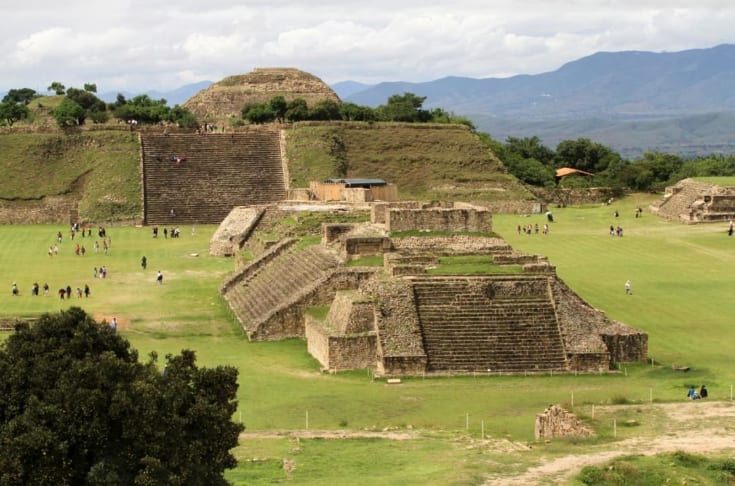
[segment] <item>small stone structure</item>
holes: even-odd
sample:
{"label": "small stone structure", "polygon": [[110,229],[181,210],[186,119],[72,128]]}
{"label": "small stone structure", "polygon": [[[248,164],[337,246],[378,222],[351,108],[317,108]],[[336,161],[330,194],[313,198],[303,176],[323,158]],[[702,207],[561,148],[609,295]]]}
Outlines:
{"label": "small stone structure", "polygon": [[563,437],[590,437],[594,435],[594,431],[585,425],[572,413],[557,405],[552,405],[542,413],[536,416],[535,429],[535,436],[536,440]]}
{"label": "small stone structure", "polygon": [[377,349],[375,327],[374,306],[371,300],[360,294],[353,291],[337,291],[325,321],[320,321],[307,314],[305,322],[305,335],[309,351],[326,369],[337,370],[371,368],[375,366]]}
{"label": "small stone structure", "polygon": [[351,178],[339,181],[318,182],[312,181],[309,185],[309,191],[314,198],[321,201],[340,201],[356,203],[361,203],[379,201],[398,201],[398,193],[397,186],[393,184],[370,184],[369,181],[363,186],[355,185],[351,183]]}
{"label": "small stone structure", "polygon": [[690,224],[694,223],[732,220],[735,216],[735,187],[719,186],[690,179],[684,179],[673,186],[667,187],[663,199],[652,204],[650,208],[653,213],[669,219]]}
{"label": "small stone structure", "polygon": [[211,256],[231,256],[238,252],[244,242],[248,238],[262,216],[264,212],[264,208],[248,207],[235,207],[228,215],[215,232],[210,241],[209,251]]}

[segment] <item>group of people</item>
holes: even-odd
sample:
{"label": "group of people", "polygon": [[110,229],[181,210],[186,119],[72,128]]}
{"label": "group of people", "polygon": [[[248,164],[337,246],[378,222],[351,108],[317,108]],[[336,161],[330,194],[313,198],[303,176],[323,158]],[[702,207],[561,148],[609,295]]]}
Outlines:
{"label": "group of people", "polygon": [[[42,287],[36,282],[34,282],[31,287],[31,296],[39,296],[41,292],[43,288],[43,295],[48,297],[50,288],[48,283],[44,283]],[[58,293],[61,300],[73,298],[74,290],[69,284],[68,286],[59,288]],[[91,290],[88,284],[85,284],[84,287],[76,287],[76,294],[77,298],[82,298],[82,296],[89,298],[91,294]],[[11,288],[11,292],[13,296],[20,296],[20,291],[16,282],[13,282]]]}
{"label": "group of people", "polygon": [[703,399],[708,397],[708,391],[706,385],[702,385],[699,392],[697,392],[694,386],[690,386],[687,394],[687,398],[691,400]]}
{"label": "group of people", "polygon": [[[178,238],[180,235],[180,230],[177,226],[170,229],[164,227],[163,232],[164,238],[168,238],[169,234],[173,238]],[[159,231],[159,227],[157,225],[152,227],[152,238],[158,238]],[[192,234],[194,231],[192,229]]]}
{"label": "group of people", "polygon": [[622,237],[623,235],[623,228],[620,226],[614,227],[616,226],[610,225],[609,230],[609,235],[612,236],[617,236]]}
{"label": "group of people", "polygon": [[539,234],[540,231],[545,235],[549,233],[549,225],[545,223],[541,228],[537,222],[535,225],[529,223],[525,225],[517,224],[517,230],[518,234],[525,234],[529,235],[534,234]]}

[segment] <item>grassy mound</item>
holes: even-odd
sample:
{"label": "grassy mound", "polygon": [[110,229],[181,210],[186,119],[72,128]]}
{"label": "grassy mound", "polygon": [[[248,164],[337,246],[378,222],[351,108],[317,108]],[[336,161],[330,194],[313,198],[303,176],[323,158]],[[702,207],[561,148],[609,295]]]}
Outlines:
{"label": "grassy mound", "polygon": [[306,187],[311,180],[322,180],[333,177],[357,177],[380,178],[397,185],[402,199],[483,201],[533,199],[529,192],[513,177],[505,172],[504,166],[484,144],[464,126],[375,123],[344,123],[312,124],[296,124],[294,129],[288,131],[287,153],[292,187]]}
{"label": "grassy mound", "polygon": [[79,201],[80,218],[87,221],[108,221],[138,219],[142,214],[137,136],[128,132],[111,130],[71,133],[13,133],[0,135],[0,163],[6,175],[0,179],[0,198],[11,200],[39,200],[45,196],[74,194]]}

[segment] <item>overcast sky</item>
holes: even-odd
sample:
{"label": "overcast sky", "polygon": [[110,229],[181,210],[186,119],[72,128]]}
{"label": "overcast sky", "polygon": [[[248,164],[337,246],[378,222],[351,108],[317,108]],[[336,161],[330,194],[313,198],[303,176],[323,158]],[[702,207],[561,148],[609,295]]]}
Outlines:
{"label": "overcast sky", "polygon": [[319,0],[304,2],[273,0],[63,0],[0,0],[3,31],[0,37],[0,90],[29,87],[42,91],[53,81],[81,88],[85,82],[96,83],[100,92],[123,90],[138,92],[153,89],[165,91],[202,80],[217,81],[228,75],[246,73],[257,67],[294,67],[311,73],[330,83],[347,80],[369,83],[384,81],[426,81],[452,75],[485,78],[552,71],[571,60],[600,51],[642,50],[651,51],[676,51],[735,42],[735,3],[731,0],[589,0],[459,0],[436,2],[429,0]]}

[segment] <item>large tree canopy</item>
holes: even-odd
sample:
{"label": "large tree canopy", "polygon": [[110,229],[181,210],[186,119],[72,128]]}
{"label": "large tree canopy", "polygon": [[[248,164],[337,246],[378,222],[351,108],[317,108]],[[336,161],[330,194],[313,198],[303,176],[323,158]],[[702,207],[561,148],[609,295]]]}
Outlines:
{"label": "large tree canopy", "polygon": [[221,473],[237,464],[229,450],[236,445],[242,426],[230,420],[236,408],[237,372],[233,367],[197,368],[192,350],[168,357],[163,373],[155,365],[155,355],[146,363],[139,363],[136,351],[109,326],[97,324],[78,307],[55,315],[46,315],[33,325],[21,324],[0,349],[0,485],[209,485],[226,484]]}

